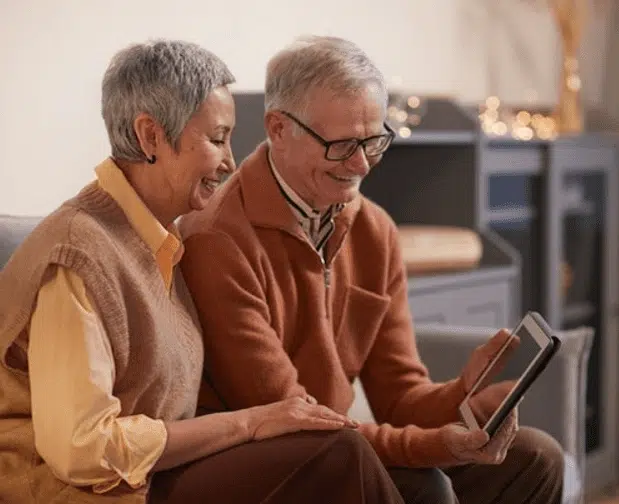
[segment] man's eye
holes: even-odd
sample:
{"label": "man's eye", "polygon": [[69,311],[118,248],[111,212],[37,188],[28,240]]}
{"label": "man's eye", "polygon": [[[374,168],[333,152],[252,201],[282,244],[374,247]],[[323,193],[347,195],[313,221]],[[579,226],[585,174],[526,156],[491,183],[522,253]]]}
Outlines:
{"label": "man's eye", "polygon": [[220,146],[225,144],[225,140],[216,139],[212,139],[209,141],[214,144]]}

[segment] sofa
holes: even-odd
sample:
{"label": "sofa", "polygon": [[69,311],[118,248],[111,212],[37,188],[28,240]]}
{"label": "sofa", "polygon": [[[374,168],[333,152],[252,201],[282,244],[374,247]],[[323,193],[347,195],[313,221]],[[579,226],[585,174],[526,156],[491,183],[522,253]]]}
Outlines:
{"label": "sofa", "polygon": [[30,217],[20,216],[0,215],[0,269],[2,269],[15,249],[21,242],[40,221],[40,217]]}
{"label": "sofa", "polygon": [[[520,423],[542,429],[555,437],[565,449],[565,473],[564,504],[580,504],[584,502],[585,440],[585,423],[586,371],[593,334],[592,329],[584,327],[556,334],[562,339],[561,349],[546,371],[529,391],[520,405]],[[460,327],[440,325],[421,325],[416,327],[417,342],[420,354],[435,381],[444,381],[457,376],[473,349],[488,339],[498,329],[483,327]],[[40,218],[0,215],[0,270],[4,266],[17,246],[39,222]],[[351,416],[360,420],[372,420],[372,414],[361,385],[358,380],[354,382],[355,400],[349,412]]]}

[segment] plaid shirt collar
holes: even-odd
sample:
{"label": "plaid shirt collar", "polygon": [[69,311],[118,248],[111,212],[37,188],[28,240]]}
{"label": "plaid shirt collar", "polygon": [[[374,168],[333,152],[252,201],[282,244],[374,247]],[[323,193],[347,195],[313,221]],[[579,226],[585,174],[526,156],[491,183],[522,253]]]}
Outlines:
{"label": "plaid shirt collar", "polygon": [[335,228],[333,219],[344,209],[345,204],[341,203],[332,205],[322,213],[308,205],[285,181],[277,170],[273,161],[270,150],[268,152],[268,160],[272,172],[281,192],[298,222],[311,242],[318,252],[322,252],[324,247]]}

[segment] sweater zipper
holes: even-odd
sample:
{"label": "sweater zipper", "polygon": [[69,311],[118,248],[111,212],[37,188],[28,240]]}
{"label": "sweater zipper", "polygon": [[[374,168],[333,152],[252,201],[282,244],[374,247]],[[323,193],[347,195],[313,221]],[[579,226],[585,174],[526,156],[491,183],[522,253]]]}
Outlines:
{"label": "sweater zipper", "polygon": [[[322,254],[316,250],[308,240],[299,238],[299,236],[295,234],[292,235],[309,245],[312,249],[318,256],[323,268],[323,276],[325,292],[325,314],[328,321],[331,315],[330,310],[330,298],[331,276],[331,265],[327,264]],[[331,258],[331,263],[337,255],[341,246],[341,243],[336,250]]]}
{"label": "sweater zipper", "polygon": [[330,268],[326,263],[322,253],[315,251],[317,253],[322,265],[323,273],[323,277],[325,293],[325,316],[328,321],[330,317],[329,303],[330,283],[331,282],[330,273],[331,273]]}
{"label": "sweater zipper", "polygon": [[331,275],[331,271],[330,267],[323,263],[324,267],[324,272],[325,294],[325,305],[326,317],[328,321],[330,318],[330,291]]}

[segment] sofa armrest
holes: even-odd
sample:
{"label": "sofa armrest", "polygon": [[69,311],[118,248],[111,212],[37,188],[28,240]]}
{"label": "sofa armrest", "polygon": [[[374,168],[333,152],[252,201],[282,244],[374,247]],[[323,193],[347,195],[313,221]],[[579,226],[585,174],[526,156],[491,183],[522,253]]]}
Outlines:
{"label": "sofa armrest", "polygon": [[[584,481],[585,461],[585,425],[587,365],[594,334],[593,329],[588,327],[556,332],[562,343],[560,350],[544,372],[526,394],[519,407],[519,420],[521,424],[535,427],[552,435],[562,446],[578,470],[580,482]],[[472,351],[495,333],[497,329],[432,325],[421,325],[416,327],[418,350],[434,381],[444,381],[454,378],[460,373]]]}
{"label": "sofa armrest", "polygon": [[38,217],[14,216],[0,214],[0,269],[2,269],[14,251],[25,238],[36,226],[42,218]]}
{"label": "sofa armrest", "polygon": [[[577,453],[584,449],[584,424],[586,401],[586,373],[589,354],[593,338],[593,329],[586,327],[556,333],[563,343],[557,355],[549,364],[547,368],[527,393],[519,408],[520,423],[541,429],[552,435],[570,452]],[[418,350],[434,381],[445,381],[458,376],[474,349],[489,339],[496,331],[495,329],[468,327],[430,325],[421,325],[416,328]]]}

